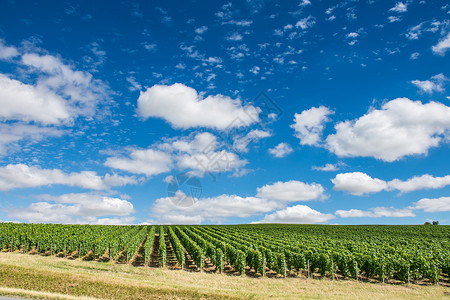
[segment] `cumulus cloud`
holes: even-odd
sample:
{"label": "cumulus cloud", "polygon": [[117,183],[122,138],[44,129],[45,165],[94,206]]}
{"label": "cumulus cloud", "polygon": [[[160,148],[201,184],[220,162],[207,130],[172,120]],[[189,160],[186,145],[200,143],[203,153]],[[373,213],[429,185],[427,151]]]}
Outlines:
{"label": "cumulus cloud", "polygon": [[310,207],[303,205],[295,205],[297,206],[288,207],[284,209],[275,212],[271,214],[266,215],[263,220],[253,223],[283,223],[302,224],[306,224],[323,223],[327,222],[335,217],[331,214],[325,214],[310,208]]}
{"label": "cumulus cloud", "polygon": [[70,121],[71,115],[70,107],[63,98],[57,95],[50,90],[45,88],[26,84],[8,77],[0,73],[0,105],[2,108],[0,111],[0,120],[18,120],[28,122],[35,121],[45,125],[52,124],[58,124]]}
{"label": "cumulus cloud", "polygon": [[0,59],[6,60],[10,59],[19,55],[19,53],[17,49],[15,47],[11,46],[7,46],[5,45],[3,40],[0,39]]}
{"label": "cumulus cloud", "polygon": [[441,73],[434,76],[433,76],[428,80],[421,81],[419,80],[415,80],[411,81],[411,83],[418,87],[420,91],[431,94],[434,92],[444,92],[444,85],[449,79],[443,74]]}
{"label": "cumulus cloud", "polygon": [[105,163],[105,166],[125,171],[136,174],[143,174],[149,176],[155,175],[167,172],[171,170],[172,160],[169,154],[157,150],[149,149],[141,150],[143,149],[132,149],[129,155],[129,158],[125,157],[108,157]]}
{"label": "cumulus cloud", "polygon": [[352,173],[345,173],[337,174],[335,178],[331,180],[334,185],[333,189],[337,191],[344,191],[353,195],[362,195],[370,193],[374,193],[382,191],[388,188],[388,186],[386,182],[382,180],[371,177],[364,173],[360,172],[354,172]]}
{"label": "cumulus cloud", "polygon": [[215,197],[195,199],[192,206],[184,207],[177,205],[180,197],[186,197],[186,195],[180,191],[178,194],[172,197],[168,197],[157,199],[152,209],[152,215],[158,216],[158,221],[165,224],[199,224],[203,222],[222,222],[229,218],[233,217],[244,218],[252,216],[256,214],[269,212],[280,207],[280,203],[255,197],[242,197],[234,195],[222,195]]}
{"label": "cumulus cloud", "polygon": [[448,33],[446,37],[442,39],[434,46],[432,48],[433,53],[442,56],[444,56],[448,49],[450,49],[450,33]]}
{"label": "cumulus cloud", "polygon": [[275,147],[268,150],[269,153],[275,157],[280,158],[284,157],[288,155],[293,152],[293,150],[291,146],[289,144],[282,142]]}
{"label": "cumulus cloud", "polygon": [[129,157],[122,156],[118,155],[107,158],[105,165],[115,169],[119,169],[125,171],[136,174],[142,174],[150,176],[168,172],[176,168],[180,170],[190,170],[194,171],[195,175],[202,176],[206,173],[219,173],[231,171],[238,172],[240,168],[246,165],[247,161],[241,158],[235,153],[227,149],[222,141],[218,141],[217,137],[210,133],[205,132],[193,134],[187,137],[180,137],[168,139],[164,142],[155,144],[147,149],[140,149],[128,148]]}
{"label": "cumulus cloud", "polygon": [[314,17],[313,16],[309,16],[307,17],[302,19],[298,21],[295,25],[295,27],[299,28],[299,27],[303,30],[305,30],[312,27],[316,22]]}
{"label": "cumulus cloud", "polygon": [[428,174],[413,177],[405,181],[398,179],[394,179],[390,181],[381,180],[377,178],[373,178],[366,174],[361,172],[355,172],[351,173],[344,173],[338,174],[335,178],[331,180],[334,185],[334,190],[343,191],[355,195],[361,195],[383,191],[383,190],[388,191],[397,190],[401,193],[406,193],[419,190],[430,189],[438,189],[450,185],[450,175],[442,177],[434,177]]}
{"label": "cumulus cloud", "polygon": [[440,198],[436,198],[432,199],[426,198],[422,199],[415,203],[413,209],[421,209],[425,211],[426,212],[445,212],[450,211],[450,197],[442,197]]}
{"label": "cumulus cloud", "polygon": [[0,190],[5,191],[17,188],[26,188],[46,186],[57,184],[79,187],[87,189],[100,190],[107,190],[111,186],[130,184],[135,184],[139,182],[135,177],[122,177],[118,175],[107,175],[104,177],[97,175],[97,173],[92,171],[87,171],[66,173],[58,169],[43,169],[37,166],[29,166],[22,164],[10,164],[0,168]]}
{"label": "cumulus cloud", "polygon": [[[177,83],[169,86],[161,85],[155,85],[139,95],[138,102],[138,106],[137,110],[139,115],[144,118],[154,117],[163,119],[170,123],[174,128],[179,128],[206,127],[218,129],[224,129],[230,126],[243,126],[243,124],[251,124],[258,121],[259,109],[249,106],[243,106],[239,99],[233,99],[219,94],[214,96],[209,96],[205,98],[198,94],[196,90],[181,84]],[[243,122],[233,122],[237,119]]]}
{"label": "cumulus cloud", "polygon": [[376,207],[378,208],[373,208],[368,211],[358,210],[359,209],[343,210],[337,210],[334,214],[342,218],[366,217],[372,218],[387,217],[415,217],[415,215],[410,208],[406,208],[398,209],[391,207]]}
{"label": "cumulus cloud", "polygon": [[407,12],[407,3],[399,2],[397,2],[395,6],[390,9],[390,11],[396,12],[398,13],[402,13]]}
{"label": "cumulus cloud", "polygon": [[319,107],[314,107],[308,110],[304,110],[299,114],[295,114],[294,122],[291,126],[295,131],[295,136],[300,139],[300,145],[318,145],[321,140],[321,136],[324,129],[324,124],[330,121],[328,116],[335,113],[323,105]]}
{"label": "cumulus cloud", "polygon": [[450,107],[438,102],[423,103],[405,98],[398,98],[384,104],[381,109],[372,109],[365,115],[355,120],[341,122],[335,125],[336,133],[328,136],[326,140],[326,147],[340,157],[372,157],[389,162],[398,160],[405,156],[416,155],[426,155],[431,147],[437,147],[450,130]]}
{"label": "cumulus cloud", "polygon": [[442,177],[434,177],[428,174],[420,176],[415,176],[405,181],[402,181],[398,179],[395,179],[388,182],[389,188],[398,190],[402,193],[412,192],[413,191],[427,189],[438,189],[450,185],[450,175]]}
{"label": "cumulus cloud", "polygon": [[327,198],[324,194],[324,188],[319,184],[313,183],[309,184],[298,181],[292,180],[291,181],[283,182],[280,181],[270,185],[264,185],[263,187],[257,188],[257,197],[259,197],[272,200],[288,202],[307,201]]}
{"label": "cumulus cloud", "polygon": [[[16,208],[7,210],[8,216],[10,218],[36,223],[51,223],[106,224],[110,225],[115,224],[129,224],[134,221],[134,217],[129,216],[135,211],[131,202],[122,199],[93,194],[83,193],[78,194],[66,194],[58,196],[42,195],[38,196],[39,199],[47,201],[37,202],[31,204],[25,208]],[[115,216],[112,218],[100,218],[98,217]]]}

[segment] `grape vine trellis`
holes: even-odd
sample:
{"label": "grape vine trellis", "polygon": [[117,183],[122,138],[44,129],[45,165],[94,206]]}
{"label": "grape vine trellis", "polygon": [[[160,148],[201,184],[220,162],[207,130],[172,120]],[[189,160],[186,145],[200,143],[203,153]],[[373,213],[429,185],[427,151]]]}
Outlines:
{"label": "grape vine trellis", "polygon": [[[114,226],[0,223],[0,249],[4,252],[16,252],[105,261],[109,260],[127,263],[140,248],[145,261],[144,265],[148,265],[155,239],[159,239],[159,265],[165,267],[167,252],[165,235],[180,269],[186,266],[186,255],[190,256],[199,270],[203,269],[206,258],[213,264],[217,272],[223,272],[227,267],[243,275],[251,270],[263,277],[269,271],[284,276],[288,274],[298,274],[302,276],[308,276],[313,273],[322,276],[352,278],[364,277],[377,279],[384,282],[390,279],[396,279],[406,282],[425,279],[437,284],[443,276],[448,277],[450,273],[450,226],[352,226],[264,224],[260,225],[190,226]],[[143,247],[138,247],[144,242]]]}

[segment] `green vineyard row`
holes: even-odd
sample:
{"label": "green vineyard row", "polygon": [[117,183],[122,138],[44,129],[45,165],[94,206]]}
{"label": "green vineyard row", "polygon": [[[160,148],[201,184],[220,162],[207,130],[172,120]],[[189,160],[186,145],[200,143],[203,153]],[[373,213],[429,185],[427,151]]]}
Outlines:
{"label": "green vineyard row", "polygon": [[380,280],[396,279],[406,282],[425,279],[436,284],[442,276],[448,277],[450,273],[450,226],[364,226],[298,225],[266,224],[262,225],[152,226],[114,226],[0,223],[0,250],[5,251],[51,255],[63,257],[127,263],[137,254],[143,256],[144,264],[148,263],[152,252],[157,254],[159,266],[166,266],[168,250],[173,251],[176,262],[182,269],[186,266],[188,259],[192,260],[200,271],[204,268],[206,259],[213,264],[215,272],[223,272],[226,266],[243,275],[251,270],[261,276],[265,276],[268,271],[285,277],[288,273],[301,274],[309,277],[313,273],[318,273],[322,276],[339,276],[357,279],[362,276]]}

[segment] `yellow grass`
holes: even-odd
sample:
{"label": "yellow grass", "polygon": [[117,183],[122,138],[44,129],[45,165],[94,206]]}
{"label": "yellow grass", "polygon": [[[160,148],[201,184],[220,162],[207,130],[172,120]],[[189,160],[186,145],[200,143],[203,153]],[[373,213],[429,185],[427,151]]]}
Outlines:
{"label": "yellow grass", "polygon": [[195,273],[162,269],[153,269],[146,267],[135,267],[110,263],[100,263],[49,257],[26,255],[15,253],[0,253],[0,295],[10,295],[25,296],[29,298],[58,299],[85,299],[89,297],[110,299],[187,298],[204,298],[271,299],[275,298],[300,299],[449,299],[450,289],[442,286],[392,285],[377,283],[367,283],[350,280],[333,281],[328,279],[318,280],[299,278],[276,279],[262,278],[251,278],[243,276],[232,276],[217,274]]}

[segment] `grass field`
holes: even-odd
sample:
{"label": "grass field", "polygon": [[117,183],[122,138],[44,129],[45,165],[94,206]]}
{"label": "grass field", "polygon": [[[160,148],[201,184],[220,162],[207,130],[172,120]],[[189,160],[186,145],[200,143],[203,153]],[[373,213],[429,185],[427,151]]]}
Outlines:
{"label": "grass field", "polygon": [[193,298],[200,299],[204,298],[259,299],[285,298],[308,299],[438,299],[450,298],[450,289],[442,286],[394,285],[375,283],[357,282],[353,280],[332,281],[328,279],[318,280],[295,278],[278,279],[262,278],[255,278],[179,271],[105,263],[89,262],[77,260],[70,260],[53,257],[26,255],[15,253],[0,253],[0,295],[41,299],[147,299],[152,298],[169,299],[176,298],[180,299]]}

